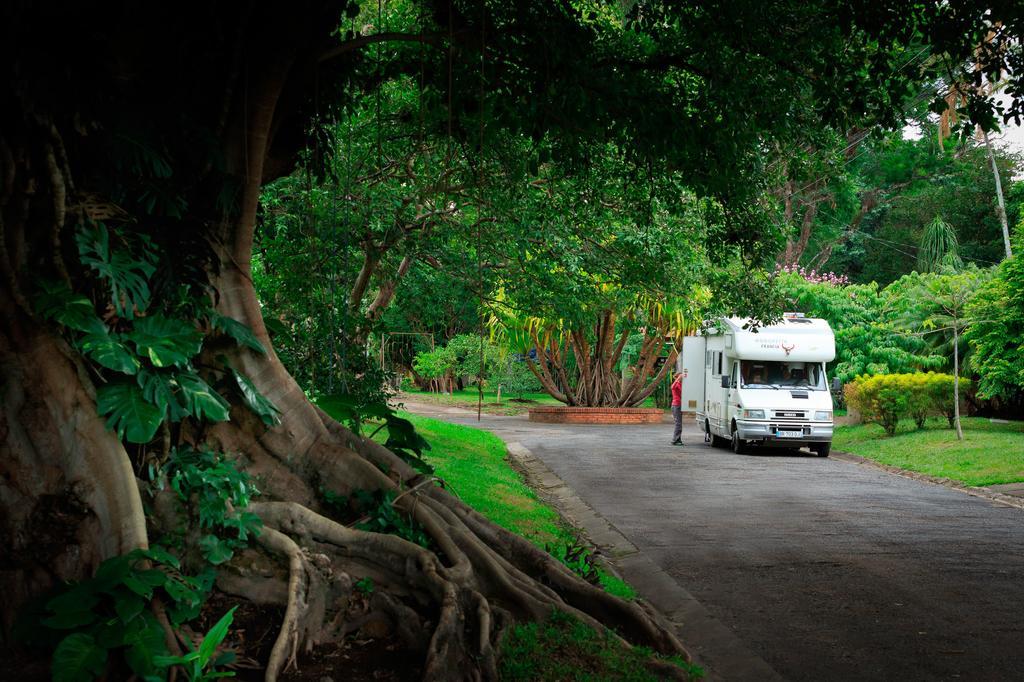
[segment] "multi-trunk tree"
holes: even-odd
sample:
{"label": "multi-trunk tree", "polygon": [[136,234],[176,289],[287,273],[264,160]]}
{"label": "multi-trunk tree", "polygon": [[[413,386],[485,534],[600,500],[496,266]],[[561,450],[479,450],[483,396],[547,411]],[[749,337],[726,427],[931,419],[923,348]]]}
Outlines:
{"label": "multi-trunk tree", "polygon": [[[659,174],[664,159],[697,197],[712,196],[724,217],[713,246],[757,254],[763,231],[750,228],[765,138],[794,134],[793,127],[869,111],[895,121],[897,107],[879,75],[895,72],[888,47],[906,41],[906,28],[944,20],[943,10],[922,10],[920,21],[826,2],[652,3],[634,6],[532,2],[408,2],[403,18],[382,30],[358,5],[311,2],[157,6],[123,3],[53,7],[15,2],[0,9],[0,272],[0,362],[4,400],[0,433],[4,625],[30,597],[93,573],[102,560],[168,540],[181,556],[151,550],[145,558],[166,568],[142,567],[117,616],[135,623],[126,663],[142,675],[156,652],[181,648],[173,626],[186,616],[163,601],[198,586],[180,574],[202,558],[220,564],[218,589],[234,597],[283,607],[281,629],[263,665],[271,681],[306,647],[327,643],[347,628],[356,579],[373,578],[373,616],[390,621],[403,646],[421,658],[426,679],[496,677],[498,645],[508,624],[563,611],[666,654],[685,651],[673,631],[644,601],[622,601],[581,580],[546,552],[484,519],[397,454],[344,428],[313,405],[276,355],[253,283],[252,257],[260,194],[266,184],[291,172],[322,101],[345,91],[362,98],[388,75],[366,76],[366,47],[387,44],[407,73],[421,73],[459,138],[474,139],[482,121],[537,140],[550,134],[558,156],[585,165],[579,141],[612,138]],[[145,485],[170,469],[192,471],[202,463],[211,474],[192,479],[224,493],[218,536],[200,521],[182,528],[174,507],[184,492]],[[356,498],[368,494],[423,532],[405,535],[367,530],[337,511],[338,498]],[[95,675],[108,663],[95,636],[82,633],[65,646],[92,647],[76,660]],[[260,498],[239,494],[238,477],[225,475],[223,452],[259,484]],[[84,618],[91,605],[68,598],[50,605]],[[114,562],[96,579],[126,582],[127,565]],[[250,543],[245,561],[232,562],[228,540]],[[111,675],[130,674],[111,660]]]}

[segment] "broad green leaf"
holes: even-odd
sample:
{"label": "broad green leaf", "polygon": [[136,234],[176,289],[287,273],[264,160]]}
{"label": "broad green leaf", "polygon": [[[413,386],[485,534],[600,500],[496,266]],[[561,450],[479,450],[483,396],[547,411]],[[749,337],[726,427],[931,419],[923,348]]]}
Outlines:
{"label": "broad green leaf", "polygon": [[61,641],[54,652],[52,660],[52,678],[54,682],[81,682],[93,679],[101,674],[104,670],[107,658],[107,651],[98,645],[91,635],[84,633],[75,633],[68,636]]}
{"label": "broad green leaf", "polygon": [[152,439],[163,419],[163,412],[156,406],[145,400],[142,389],[135,383],[119,382],[100,387],[97,392],[97,407],[100,414],[107,417],[107,426],[115,431],[119,436],[133,443],[147,443]]}
{"label": "broad green leaf", "polygon": [[104,561],[97,570],[93,578],[90,582],[97,591],[112,593],[117,590],[123,579],[131,570],[133,558],[132,554],[113,557]]}
{"label": "broad green leaf", "polygon": [[145,607],[145,603],[141,597],[133,592],[126,592],[122,591],[115,599],[115,610],[118,616],[123,623],[128,623],[141,613]]}
{"label": "broad green leaf", "polygon": [[38,283],[41,290],[36,296],[34,302],[36,310],[42,317],[53,320],[68,328],[91,334],[105,334],[107,330],[105,325],[97,315],[93,303],[85,296],[72,291],[66,283],[46,280],[40,280]]}
{"label": "broad green leaf", "polygon": [[91,333],[81,339],[78,344],[82,352],[102,366],[115,371],[130,375],[135,375],[139,369],[140,364],[134,353],[120,340],[119,335],[111,334],[105,330],[101,333]]}
{"label": "broad green leaf", "polygon": [[231,559],[233,555],[233,551],[226,542],[214,535],[209,534],[202,537],[199,542],[200,549],[205,559],[214,565],[218,565]]}
{"label": "broad green leaf", "polygon": [[144,581],[135,576],[130,574],[124,578],[123,584],[138,595],[148,599],[152,598],[153,587]]}
{"label": "broad green leaf", "polygon": [[231,608],[206,634],[198,649],[200,665],[205,668],[207,664],[211,659],[217,648],[226,636],[233,619],[234,612],[238,606]]}
{"label": "broad green leaf", "polygon": [[202,335],[189,321],[167,318],[160,314],[156,314],[136,320],[133,330],[128,334],[128,338],[134,342],[139,355],[147,358],[157,367],[186,366],[192,358],[199,353],[202,342]]}
{"label": "broad green leaf", "polygon": [[99,602],[99,598],[93,590],[90,584],[86,582],[75,586],[67,591],[52,598],[46,604],[47,609],[55,613],[74,611],[90,610]]}
{"label": "broad green leaf", "polygon": [[160,409],[162,414],[168,415],[171,420],[177,422],[189,414],[186,408],[182,406],[175,394],[177,386],[176,377],[172,371],[142,368],[137,375],[137,383],[142,390],[143,395],[146,400]]}
{"label": "broad green leaf", "polygon": [[232,372],[247,404],[261,419],[268,426],[274,426],[280,423],[278,408],[258,391],[253,383],[245,376],[232,368]]}
{"label": "broad green leaf", "polygon": [[163,629],[151,612],[145,610],[140,618],[132,622],[132,626],[124,638],[124,644],[128,646],[124,653],[125,659],[132,671],[143,676],[154,674],[157,668],[154,659],[158,656],[168,654]]}
{"label": "broad green leaf", "polygon": [[265,354],[266,350],[254,333],[250,327],[230,317],[221,315],[217,313],[213,313],[210,318],[213,327],[231,337],[240,345],[247,347],[261,354]]}
{"label": "broad green leaf", "polygon": [[208,419],[214,421],[227,421],[229,417],[230,404],[197,375],[189,373],[183,373],[177,376],[177,381],[180,391],[180,403],[188,413],[199,419]]}
{"label": "broad green leaf", "polygon": [[[149,304],[150,294],[148,280],[155,270],[156,255],[153,251],[152,242],[136,237],[137,244],[136,253],[128,246],[127,239],[116,239],[122,236],[117,230],[110,230],[100,222],[93,225],[83,224],[75,235],[81,262],[106,280],[111,289],[111,301],[120,317],[131,319],[136,311],[144,311]],[[115,244],[111,245],[111,233],[115,236]]]}
{"label": "broad green leaf", "polygon": [[164,586],[165,590],[172,599],[176,602],[181,602],[188,605],[194,605],[199,601],[200,597],[199,592],[184,584],[176,580],[169,580]]}
{"label": "broad green leaf", "polygon": [[154,545],[142,551],[143,555],[156,562],[176,568],[180,568],[180,560],[175,556],[169,552],[163,547],[158,545]]}
{"label": "broad green leaf", "polygon": [[430,445],[416,430],[414,425],[408,420],[392,414],[387,417],[388,431],[389,436],[385,447],[391,448],[395,447],[410,450],[421,456],[423,451],[432,449]]}

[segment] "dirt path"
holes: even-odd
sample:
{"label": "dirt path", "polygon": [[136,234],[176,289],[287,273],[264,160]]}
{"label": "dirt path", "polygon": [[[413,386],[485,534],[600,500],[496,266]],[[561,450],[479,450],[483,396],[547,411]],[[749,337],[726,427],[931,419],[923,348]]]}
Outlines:
{"label": "dirt path", "polygon": [[486,428],[508,441],[519,441],[567,483],[581,498],[700,601],[706,609],[784,677],[794,680],[1024,680],[1024,511],[998,505],[947,488],[911,480],[847,462],[796,455],[743,456],[705,446],[695,428],[684,433],[685,447],[669,446],[670,426],[574,426],[533,424],[520,417],[476,416],[448,408],[410,404],[409,409],[451,421]]}

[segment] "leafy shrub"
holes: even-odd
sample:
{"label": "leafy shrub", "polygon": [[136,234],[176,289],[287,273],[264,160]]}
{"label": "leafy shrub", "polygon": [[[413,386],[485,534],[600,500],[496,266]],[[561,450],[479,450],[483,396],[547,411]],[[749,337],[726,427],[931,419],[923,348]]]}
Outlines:
{"label": "leafy shrub", "polygon": [[[928,372],[929,373],[885,374],[859,377],[844,387],[845,397],[848,405],[861,413],[863,420],[880,424],[888,435],[894,435],[900,419],[907,416],[913,417],[918,428],[923,428],[926,418],[933,414],[943,414],[953,425],[953,379],[951,375]],[[961,380],[961,387],[966,386],[968,382]]]}
{"label": "leafy shrub", "polygon": [[163,628],[148,607],[151,600],[158,596],[165,605],[169,623],[175,628],[197,617],[215,579],[212,568],[195,576],[183,575],[178,559],[161,547],[155,546],[147,550],[139,550],[104,561],[91,579],[68,585],[57,594],[27,608],[17,629],[17,635],[31,645],[48,646],[56,644],[52,660],[53,680],[86,681],[102,677],[109,666],[126,666],[132,673],[146,680],[166,680],[166,668],[174,663],[162,657],[168,656]]}
{"label": "leafy shrub", "polygon": [[421,352],[414,358],[413,367],[416,373],[429,380],[435,381],[449,377],[454,371],[459,361],[452,350],[446,347],[438,347],[430,351]]}
{"label": "leafy shrub", "polygon": [[246,545],[250,535],[258,535],[263,524],[258,516],[244,510],[252,498],[260,493],[246,472],[239,470],[235,462],[216,452],[182,448],[173,450],[168,460],[158,475],[154,473],[156,488],[161,489],[168,484],[177,494],[179,502],[195,515],[201,529],[208,531],[199,539],[199,547],[205,560],[215,566],[231,559],[235,550]]}
{"label": "leafy shrub", "polygon": [[495,380],[506,393],[520,399],[527,393],[541,390],[541,384],[529,369],[524,359],[510,353],[501,361]]}

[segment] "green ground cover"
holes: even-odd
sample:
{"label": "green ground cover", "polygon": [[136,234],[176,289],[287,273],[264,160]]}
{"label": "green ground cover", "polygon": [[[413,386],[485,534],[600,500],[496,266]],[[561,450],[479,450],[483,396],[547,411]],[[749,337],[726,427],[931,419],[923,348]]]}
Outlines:
{"label": "green ground cover", "polygon": [[923,429],[917,430],[912,420],[902,420],[894,437],[886,437],[882,428],[876,424],[836,426],[833,446],[836,450],[845,451],[886,464],[929,475],[957,480],[971,486],[980,486],[1024,481],[1024,422],[998,423],[987,419],[969,417],[962,420],[965,441],[957,441],[955,433],[944,418],[930,418]]}
{"label": "green ground cover", "polygon": [[[600,634],[566,613],[555,613],[546,622],[515,625],[503,643],[500,674],[503,681],[546,682],[611,680],[637,682],[655,682],[664,677],[649,667],[653,655],[650,649],[639,647],[625,649],[612,640],[607,633]],[[664,659],[688,671],[693,679],[703,677],[703,670],[678,658]]]}

